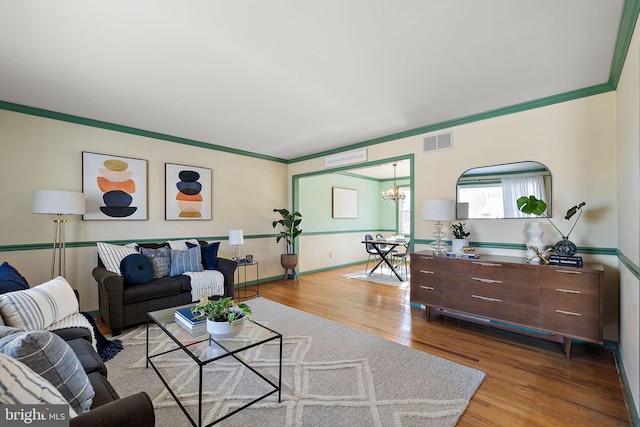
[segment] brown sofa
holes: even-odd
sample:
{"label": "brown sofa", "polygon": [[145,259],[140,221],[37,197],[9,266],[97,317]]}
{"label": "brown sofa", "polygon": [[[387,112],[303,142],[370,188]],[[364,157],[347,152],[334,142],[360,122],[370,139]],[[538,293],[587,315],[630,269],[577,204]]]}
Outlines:
{"label": "brown sofa", "polygon": [[[99,309],[101,318],[108,324],[114,336],[120,334],[123,328],[129,327],[146,322],[146,312],[192,303],[190,279],[187,275],[168,276],[155,279],[148,283],[131,285],[121,276],[107,270],[98,256],[98,265],[92,273],[98,285],[99,297]],[[218,297],[234,297],[234,277],[237,266],[235,261],[218,257],[217,268],[224,276],[224,295]],[[143,243],[138,246],[155,249],[168,245],[165,243]],[[200,242],[202,246],[207,242]]]}

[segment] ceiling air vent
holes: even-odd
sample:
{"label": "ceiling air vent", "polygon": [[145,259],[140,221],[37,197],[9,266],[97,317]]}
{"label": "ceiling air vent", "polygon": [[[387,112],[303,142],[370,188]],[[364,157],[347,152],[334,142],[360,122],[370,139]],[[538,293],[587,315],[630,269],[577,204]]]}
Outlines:
{"label": "ceiling air vent", "polygon": [[453,148],[452,131],[448,132],[430,136],[424,138],[423,143],[423,152],[427,153],[437,151],[451,149]]}

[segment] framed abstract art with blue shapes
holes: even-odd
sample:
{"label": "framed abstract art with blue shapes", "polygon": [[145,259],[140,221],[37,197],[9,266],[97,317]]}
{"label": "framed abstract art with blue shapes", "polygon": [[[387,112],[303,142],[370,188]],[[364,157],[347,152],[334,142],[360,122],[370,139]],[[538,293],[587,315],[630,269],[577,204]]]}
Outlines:
{"label": "framed abstract art with blue shapes", "polygon": [[212,220],[212,169],[199,167],[165,163],[165,220]]}

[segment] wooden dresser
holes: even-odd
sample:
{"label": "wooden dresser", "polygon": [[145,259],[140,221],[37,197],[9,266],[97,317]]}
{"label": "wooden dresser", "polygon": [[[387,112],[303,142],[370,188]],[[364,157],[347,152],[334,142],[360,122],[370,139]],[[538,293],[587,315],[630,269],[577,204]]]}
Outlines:
{"label": "wooden dresser", "polygon": [[484,323],[496,327],[504,328],[563,343],[566,357],[570,357],[572,338],[599,344],[603,344],[603,266],[596,264],[585,264],[583,268],[528,264],[522,258],[484,255],[478,259],[464,259],[435,256],[429,251],[411,253],[411,302],[423,304],[429,321],[435,313]]}

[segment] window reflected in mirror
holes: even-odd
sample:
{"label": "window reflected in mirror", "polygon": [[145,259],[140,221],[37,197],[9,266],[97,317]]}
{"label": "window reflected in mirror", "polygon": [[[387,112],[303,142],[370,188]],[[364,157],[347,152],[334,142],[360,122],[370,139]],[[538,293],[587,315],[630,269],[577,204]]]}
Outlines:
{"label": "window reflected in mirror", "polygon": [[474,168],[465,172],[459,177],[456,188],[457,209],[456,214],[456,219],[492,219],[515,218],[530,218],[530,215],[524,214],[517,209],[516,201],[519,197],[533,195],[547,203],[547,214],[551,217],[551,175],[549,170],[541,163],[530,161]]}

